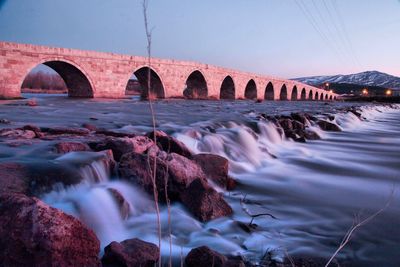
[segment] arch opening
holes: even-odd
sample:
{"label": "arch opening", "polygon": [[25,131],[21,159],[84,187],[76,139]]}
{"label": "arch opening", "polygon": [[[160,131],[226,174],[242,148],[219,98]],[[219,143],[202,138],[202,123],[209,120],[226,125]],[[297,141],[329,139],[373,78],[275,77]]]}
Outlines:
{"label": "arch opening", "polygon": [[184,97],[190,99],[206,99],[208,96],[208,92],[207,83],[204,76],[203,75],[200,71],[196,70],[191,73],[188,77],[186,81],[186,87],[183,92]]}
{"label": "arch opening", "polygon": [[230,76],[226,76],[228,77],[225,77],[221,85],[220,92],[220,99],[235,99],[235,86],[233,80]]}
{"label": "arch opening", "polygon": [[285,84],[281,87],[280,94],[280,98],[281,102],[283,100],[288,100],[287,95],[287,88]]}
{"label": "arch opening", "polygon": [[247,84],[245,90],[245,97],[246,99],[250,99],[252,100],[257,99],[257,87],[255,82],[252,78]]}
{"label": "arch opening", "polygon": [[315,94],[314,100],[319,100],[319,94],[317,91]]}
{"label": "arch opening", "polygon": [[333,96],[331,95],[330,94],[329,100],[333,100]]}
{"label": "arch opening", "polygon": [[298,99],[298,93],[297,86],[294,86],[292,90],[291,99],[291,101],[297,101]]}
{"label": "arch opening", "polygon": [[[126,90],[126,95],[140,95],[140,99],[154,99],[165,98],[165,94],[164,87],[161,80],[159,76],[153,69],[146,67],[142,67],[134,72],[130,78],[127,83]],[[150,91],[149,89],[149,79],[150,81]],[[149,70],[150,72],[150,79],[149,78]]]}
{"label": "arch opening", "polygon": [[269,82],[266,87],[265,90],[264,99],[267,100],[273,100],[275,99],[274,88],[272,83],[270,82]]}
{"label": "arch opening", "polygon": [[314,91],[310,90],[308,95],[308,99],[311,100],[313,100],[313,92]]}
{"label": "arch opening", "polygon": [[324,94],[322,92],[320,95],[320,100],[323,100],[324,98]]}
{"label": "arch opening", "polygon": [[67,62],[59,60],[61,61],[47,61],[41,64],[39,64],[28,73],[21,85],[21,93],[39,93],[62,94],[68,94],[69,97],[93,98],[93,88],[85,74],[75,66]]}
{"label": "arch opening", "polygon": [[306,100],[306,91],[304,87],[301,92],[300,100],[301,99],[302,100]]}
{"label": "arch opening", "polygon": [[329,98],[328,94],[325,94],[325,100],[328,100]]}

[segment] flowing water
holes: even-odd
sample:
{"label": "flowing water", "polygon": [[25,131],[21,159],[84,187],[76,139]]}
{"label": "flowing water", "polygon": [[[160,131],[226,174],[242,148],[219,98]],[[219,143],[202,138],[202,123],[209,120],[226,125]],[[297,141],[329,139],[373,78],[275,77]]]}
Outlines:
{"label": "flowing water", "polygon": [[[362,104],[363,122],[351,113],[342,113],[337,110],[355,103],[283,102],[265,102],[257,104],[251,101],[193,101],[169,100],[155,103],[158,127],[182,141],[195,153],[207,152],[221,155],[229,159],[231,176],[238,180],[238,186],[230,193],[218,188],[235,211],[233,215],[206,223],[198,222],[180,203],[173,203],[171,210],[172,254],[176,263],[194,247],[206,245],[224,254],[242,255],[256,263],[269,250],[275,258],[280,259],[286,255],[316,257],[328,260],[357,216],[364,218],[382,208],[388,200],[393,189],[399,191],[400,169],[400,110],[369,104]],[[57,158],[50,148],[54,141],[49,141],[11,147],[5,143],[0,143],[0,161],[54,161],[76,167],[84,178],[81,184],[65,188],[59,188],[40,197],[47,203],[77,217],[96,232],[103,248],[111,242],[135,237],[158,244],[156,217],[153,200],[138,188],[107,173],[104,162],[93,160],[86,164],[77,164],[95,156],[95,152],[71,153]],[[8,118],[14,127],[30,123],[42,126],[79,126],[83,123],[91,123],[97,126],[124,132],[144,133],[150,129],[150,117],[147,103],[131,100],[112,100],[104,101],[67,99],[56,95],[37,98],[39,106],[33,108],[18,104],[23,102],[4,102],[0,107],[0,118]],[[400,266],[400,217],[399,194],[395,193],[388,208],[372,221],[357,230],[352,239],[337,258],[350,266]],[[265,120],[260,120],[257,115],[262,112],[269,115],[286,114],[305,110],[323,118],[326,114],[336,114],[334,122],[342,128],[342,132],[323,132],[309,121],[309,126],[321,136],[321,140],[298,143],[285,139],[275,125]],[[163,260],[167,262],[170,251],[168,235],[168,214],[166,206],[161,206],[161,215],[163,231],[162,246]],[[129,217],[123,220],[109,188],[117,189],[125,198],[130,205]],[[253,232],[245,232],[237,222],[250,223],[251,219],[248,214],[267,213],[273,215],[256,217],[252,223],[257,225]]]}

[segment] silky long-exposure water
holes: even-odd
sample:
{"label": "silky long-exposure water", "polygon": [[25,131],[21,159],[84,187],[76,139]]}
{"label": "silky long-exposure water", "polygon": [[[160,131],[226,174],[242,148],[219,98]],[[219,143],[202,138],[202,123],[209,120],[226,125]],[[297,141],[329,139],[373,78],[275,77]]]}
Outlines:
{"label": "silky long-exposure water", "polygon": [[[238,186],[231,193],[218,188],[235,211],[232,216],[220,218],[206,223],[198,222],[180,203],[173,203],[171,211],[172,253],[176,263],[194,247],[206,245],[224,254],[242,255],[256,264],[268,250],[279,260],[286,255],[329,259],[358,214],[362,219],[383,207],[390,196],[392,190],[397,188],[400,177],[400,110],[373,104],[356,104],[362,106],[362,121],[352,113],[339,112],[344,108],[355,104],[351,103],[295,102],[205,101],[165,100],[154,103],[158,127],[182,141],[195,153],[208,152],[226,157],[230,163],[230,175],[238,181]],[[77,217],[95,231],[103,247],[114,241],[120,241],[135,237],[158,244],[156,216],[152,199],[140,189],[107,173],[102,162],[95,161],[88,165],[77,167],[86,178],[81,184],[65,188],[57,188],[52,192],[39,196],[47,203]],[[43,127],[66,126],[80,126],[84,123],[90,123],[100,127],[123,132],[143,133],[151,130],[151,121],[147,103],[134,100],[96,100],[70,99],[59,96],[37,96],[38,107],[23,106],[24,101],[3,102],[0,106],[0,117],[9,119],[14,128],[30,123]],[[337,258],[348,266],[400,266],[399,248],[400,244],[400,218],[399,195],[395,194],[388,208],[371,222],[358,230],[350,242]],[[283,115],[302,111],[309,112],[321,117],[331,114],[335,115],[334,122],[342,128],[342,132],[324,132],[310,122],[309,126],[321,136],[321,140],[298,143],[285,138],[273,123],[259,118],[258,114]],[[59,157],[50,151],[54,141],[49,140],[16,146],[6,142],[0,142],[0,161],[45,162],[50,161],[71,166],[93,156],[96,152],[75,152]],[[117,188],[130,204],[129,217],[123,221],[108,188]],[[162,252],[164,261],[168,260],[169,251],[167,207],[161,205],[161,213],[163,232]],[[248,214],[267,213],[273,215],[254,218],[255,229],[250,232],[245,231],[238,222],[249,223],[251,219]],[[3,129],[11,125],[0,125]]]}

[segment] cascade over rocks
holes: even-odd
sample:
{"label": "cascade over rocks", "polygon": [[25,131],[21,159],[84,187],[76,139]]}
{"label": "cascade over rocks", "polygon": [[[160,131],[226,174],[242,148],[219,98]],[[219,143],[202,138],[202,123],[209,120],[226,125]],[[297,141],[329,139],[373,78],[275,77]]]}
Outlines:
{"label": "cascade over rocks", "polygon": [[88,229],[78,220],[71,216],[66,214],[59,210],[48,206],[37,198],[31,198],[21,194],[1,194],[0,199],[0,264],[6,266],[100,266],[98,255],[100,247],[99,241],[93,231]]}
{"label": "cascade over rocks", "polygon": [[160,252],[158,247],[151,243],[146,242],[136,238],[123,241],[120,243],[114,241],[104,248],[104,255],[101,260],[103,267],[112,267],[116,266],[135,267],[139,266],[144,267],[153,267],[158,261]]}
{"label": "cascade over rocks", "polygon": [[128,218],[130,213],[130,205],[123,196],[117,189],[112,188],[108,188],[108,190],[111,194],[119,208],[120,214],[122,219],[124,219],[124,220]]}

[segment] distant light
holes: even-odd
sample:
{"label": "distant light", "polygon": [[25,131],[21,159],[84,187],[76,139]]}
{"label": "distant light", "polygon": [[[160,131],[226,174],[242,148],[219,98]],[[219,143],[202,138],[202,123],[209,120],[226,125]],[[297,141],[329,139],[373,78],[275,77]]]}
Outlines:
{"label": "distant light", "polygon": [[364,95],[368,95],[368,89],[364,88],[362,91],[363,96]]}
{"label": "distant light", "polygon": [[325,86],[328,87],[329,87],[329,83],[326,83]]}
{"label": "distant light", "polygon": [[387,89],[386,92],[387,97],[388,96],[392,95],[392,90],[391,89]]}
{"label": "distant light", "polygon": [[331,90],[329,90],[330,93],[334,93],[333,92],[332,88]]}

